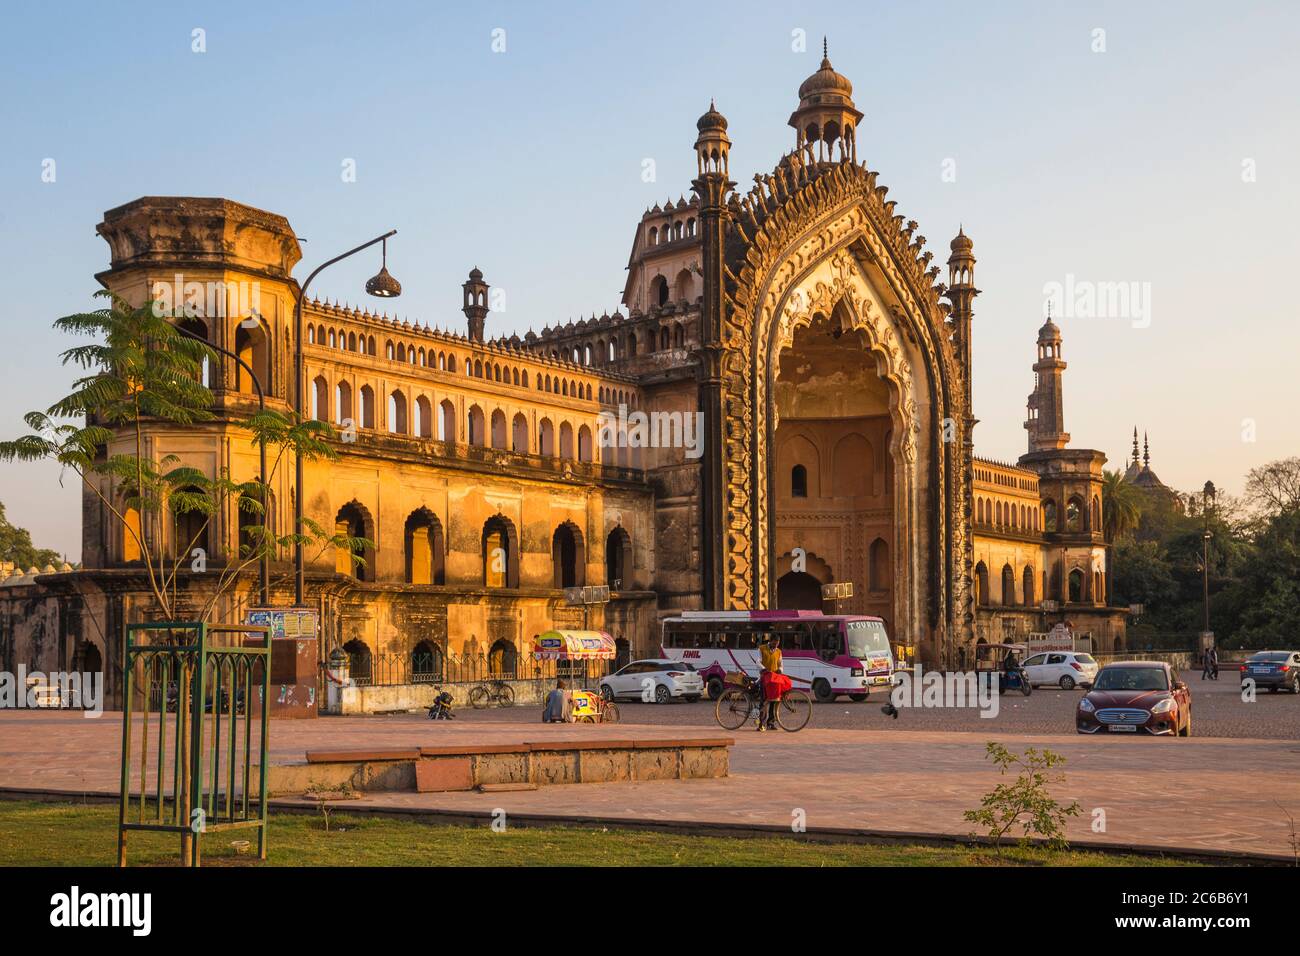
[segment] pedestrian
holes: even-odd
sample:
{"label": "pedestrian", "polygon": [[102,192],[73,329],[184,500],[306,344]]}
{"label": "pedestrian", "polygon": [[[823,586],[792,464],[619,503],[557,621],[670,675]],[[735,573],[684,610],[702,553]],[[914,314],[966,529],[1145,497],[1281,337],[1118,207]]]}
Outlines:
{"label": "pedestrian", "polygon": [[764,703],[760,711],[757,730],[776,729],[776,713],[780,698],[789,685],[789,681],[782,672],[782,658],[779,636],[773,633],[760,648],[761,663],[760,686]]}
{"label": "pedestrian", "polygon": [[1209,651],[1210,659],[1211,679],[1217,681],[1219,677],[1219,669],[1217,648],[1212,646]]}
{"label": "pedestrian", "polygon": [[1202,652],[1202,670],[1201,679],[1205,680],[1210,678],[1212,664],[1211,661],[1211,653],[1209,647]]}

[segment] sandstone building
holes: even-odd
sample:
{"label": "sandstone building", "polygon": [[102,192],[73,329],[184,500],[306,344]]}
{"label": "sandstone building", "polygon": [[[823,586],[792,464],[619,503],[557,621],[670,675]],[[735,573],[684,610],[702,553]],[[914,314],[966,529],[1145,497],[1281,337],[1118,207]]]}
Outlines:
{"label": "sandstone building", "polygon": [[[1063,426],[1061,334],[1050,319],[1039,332],[1025,454],[1014,466],[975,458],[970,386],[976,266],[972,240],[961,231],[950,245],[945,279],[917,226],[897,211],[878,175],[857,161],[858,112],[849,82],[827,60],[799,87],[792,149],[742,193],[730,178],[728,122],[713,106],[697,122],[692,196],[649,209],[635,226],[620,310],[522,335],[492,334],[491,286],[476,267],[461,288],[462,334],[314,298],[304,301],[303,412],[339,426],[338,461],[305,467],[305,515],[375,542],[358,567],[345,554],[308,555],[307,602],[322,613],[322,650],[344,646],[354,655],[487,655],[504,669],[545,628],[591,624],[615,635],[625,656],[656,651],[658,618],[684,608],[821,607],[821,584],[852,581],[841,610],[877,614],[929,664],[957,664],[974,642],[1041,630],[1065,615],[1104,651],[1122,642],[1123,612],[1106,607],[1106,545],[1101,532],[1101,452],[1071,448]],[[98,229],[111,250],[102,285],[136,304],[157,297],[158,287],[226,289],[185,321],[189,329],[242,356],[257,372],[268,406],[288,410],[293,403],[298,241],[286,218],[224,199],[145,197],[108,211]],[[83,505],[83,570],[13,578],[0,591],[0,639],[6,668],[19,659],[51,669],[119,657],[122,624],[146,614],[149,601],[132,544],[88,492]],[[257,453],[234,421],[257,408],[253,384],[235,362],[221,360],[207,370],[219,419],[195,427],[158,427],[149,434],[150,451],[246,481],[257,474]],[[207,552],[219,567],[239,540],[239,511],[233,507],[203,533]],[[284,467],[273,480],[274,528],[293,524],[293,468]],[[166,549],[190,533],[181,519],[146,519],[141,531]],[[610,602],[585,609],[566,605],[564,587],[608,584]],[[287,563],[273,568],[274,604],[290,603]],[[255,594],[251,580],[222,612],[238,616]],[[255,288],[255,311],[240,297]]]}

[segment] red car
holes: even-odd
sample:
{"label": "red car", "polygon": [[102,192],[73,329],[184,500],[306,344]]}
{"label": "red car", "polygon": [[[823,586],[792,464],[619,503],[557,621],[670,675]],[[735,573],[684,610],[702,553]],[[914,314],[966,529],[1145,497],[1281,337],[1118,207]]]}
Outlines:
{"label": "red car", "polygon": [[1192,736],[1192,724],[1189,689],[1171,665],[1157,661],[1127,661],[1107,664],[1098,672],[1090,690],[1077,704],[1076,719],[1077,731],[1082,734],[1109,733]]}

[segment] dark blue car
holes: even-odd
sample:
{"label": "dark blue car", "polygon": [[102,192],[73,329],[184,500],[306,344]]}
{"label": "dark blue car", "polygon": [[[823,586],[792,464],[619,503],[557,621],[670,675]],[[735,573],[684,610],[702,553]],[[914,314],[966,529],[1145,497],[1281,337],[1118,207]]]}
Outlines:
{"label": "dark blue car", "polygon": [[1253,655],[1240,667],[1242,686],[1247,686],[1247,681],[1253,681],[1256,688],[1268,688],[1272,693],[1284,688],[1294,694],[1300,695],[1300,651],[1263,651]]}

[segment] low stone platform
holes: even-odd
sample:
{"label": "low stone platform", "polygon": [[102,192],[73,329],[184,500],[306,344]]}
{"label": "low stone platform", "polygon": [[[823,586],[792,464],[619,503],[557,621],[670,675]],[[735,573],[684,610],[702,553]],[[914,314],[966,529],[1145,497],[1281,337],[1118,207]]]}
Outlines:
{"label": "low stone platform", "polygon": [[718,778],[728,776],[730,737],[670,737],[537,740],[385,749],[307,750],[305,761],[274,764],[269,767],[269,783],[272,794],[300,793],[310,789],[347,787],[362,792],[407,791],[430,792],[464,791],[478,788],[531,787],[564,784],[630,782]]}

